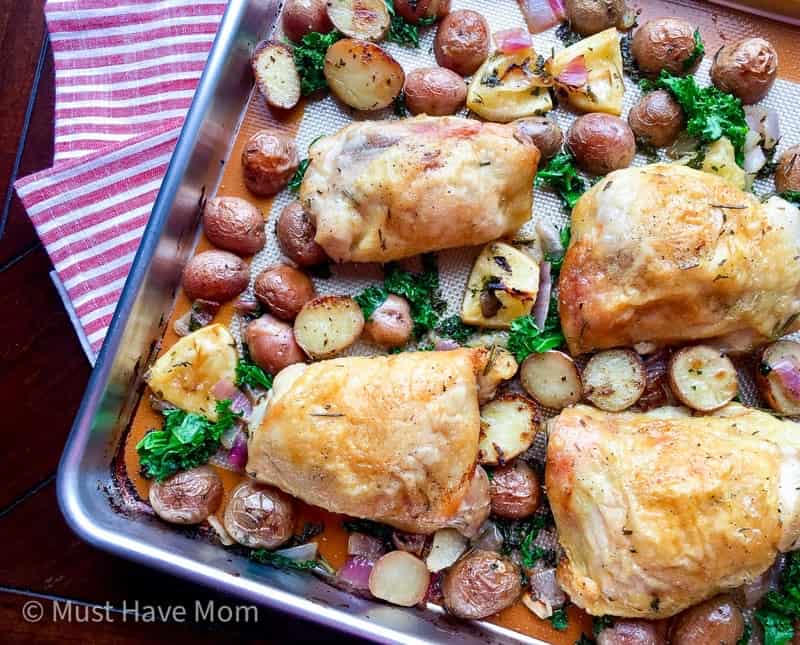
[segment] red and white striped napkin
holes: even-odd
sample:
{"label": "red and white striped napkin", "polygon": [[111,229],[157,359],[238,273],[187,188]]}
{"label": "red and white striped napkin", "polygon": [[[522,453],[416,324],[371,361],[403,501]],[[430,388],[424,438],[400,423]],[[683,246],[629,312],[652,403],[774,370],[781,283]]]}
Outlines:
{"label": "red and white striped napkin", "polygon": [[60,292],[66,296],[76,328],[92,361],[102,344],[205,62],[227,0],[48,0],[45,11],[55,62],[55,160],[52,168],[18,180],[14,185],[55,267]]}

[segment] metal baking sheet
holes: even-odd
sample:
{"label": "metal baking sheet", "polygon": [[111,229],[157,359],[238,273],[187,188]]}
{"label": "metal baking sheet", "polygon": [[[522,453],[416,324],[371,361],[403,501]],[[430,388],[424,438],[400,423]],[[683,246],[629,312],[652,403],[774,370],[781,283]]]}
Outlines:
{"label": "metal baking sheet", "polygon": [[[231,0],[121,299],[64,454],[57,479],[60,505],[72,528],[87,541],[116,554],[279,609],[382,642],[438,642],[456,638],[461,642],[541,642],[491,624],[452,621],[439,610],[408,610],[362,599],[335,589],[317,579],[258,566],[211,543],[191,539],[160,522],[120,510],[117,503],[126,496],[115,488],[109,469],[142,390],[141,374],[156,353],[174,305],[181,271],[196,243],[199,207],[205,197],[239,191],[238,151],[243,141],[256,130],[271,124],[286,128],[294,134],[302,157],[316,136],[333,133],[356,118],[397,118],[391,113],[361,115],[341,106],[330,96],[308,102],[304,110],[282,115],[271,114],[253,91],[248,58],[254,44],[264,36],[282,37],[274,28],[280,0]],[[457,312],[476,249],[456,249],[438,254],[442,288],[450,313]],[[800,142],[800,134],[791,107],[800,103],[800,86],[780,79],[764,104],[780,111],[784,138],[780,148]],[[381,277],[377,266],[335,266],[333,277],[315,282],[318,293],[356,293]],[[472,8],[485,15],[493,31],[525,24],[515,0],[498,1],[489,8],[479,0],[453,0],[453,9]],[[432,51],[434,29],[426,29],[418,51],[387,42],[386,47],[408,71],[435,63]],[[544,218],[561,227],[567,216],[553,192],[536,189],[532,220],[522,232],[530,232],[536,219]],[[272,226],[268,226],[268,246],[252,261],[252,276],[281,257]],[[544,55],[562,46],[552,31],[534,36],[536,50]],[[285,192],[269,202],[270,221],[294,197]],[[638,88],[626,77],[625,111],[639,98]],[[565,130],[576,115],[559,109],[552,114]],[[708,83],[709,54],[696,76],[701,83]],[[743,382],[745,398],[752,400],[752,383]],[[366,353],[372,351],[365,345],[356,345],[350,353]],[[756,185],[757,192],[767,192],[772,186],[766,181]],[[648,162],[643,156],[636,156],[636,166]]]}

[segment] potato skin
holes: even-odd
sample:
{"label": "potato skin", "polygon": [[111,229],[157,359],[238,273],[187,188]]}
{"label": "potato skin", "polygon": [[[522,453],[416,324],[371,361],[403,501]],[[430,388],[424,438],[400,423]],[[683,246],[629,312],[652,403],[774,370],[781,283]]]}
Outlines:
{"label": "potato skin", "polygon": [[289,203],[281,212],[276,225],[276,233],[281,250],[287,257],[301,267],[317,266],[330,260],[320,245],[315,242],[316,227],[310,216],[306,213],[299,201]]}
{"label": "potato skin", "polygon": [[684,68],[685,63],[693,54],[695,48],[694,33],[695,29],[687,20],[676,18],[660,18],[649,21],[635,31],[631,45],[631,51],[641,71],[646,74],[657,75],[663,68],[675,75],[683,76],[695,72],[702,59],[702,55],[688,68]]}
{"label": "potato skin", "polygon": [[688,609],[673,618],[670,629],[671,636],[670,641],[672,645],[704,645],[708,643],[717,643],[727,645],[735,645],[742,636],[744,628],[744,622],[741,610],[728,596],[718,596]]}
{"label": "potato skin", "polygon": [[520,595],[521,591],[520,571],[513,561],[497,553],[477,549],[472,551],[453,565],[446,573],[442,583],[444,604],[448,612],[457,617],[465,619],[482,619],[498,612],[514,603]]}
{"label": "potato skin", "polygon": [[584,36],[594,34],[614,26],[622,27],[623,19],[627,9],[625,0],[566,0],[565,4],[567,19],[572,30]]}
{"label": "potato skin", "polygon": [[307,357],[295,340],[292,327],[286,323],[268,314],[266,314],[248,324],[245,333],[245,340],[252,359],[257,365],[269,373],[274,375],[289,365],[304,362]]}
{"label": "potato skin", "polygon": [[577,164],[586,172],[597,175],[604,175],[614,170],[628,167],[635,156],[636,148],[634,135],[627,123],[618,117],[602,113],[590,113],[577,118],[570,127],[567,136],[567,145],[575,156]]}
{"label": "potato skin", "polygon": [[392,294],[370,315],[364,326],[364,333],[367,340],[377,345],[387,348],[399,347],[407,343],[413,331],[413,324],[410,306],[406,299],[396,295]]}
{"label": "potato skin", "polygon": [[483,16],[476,12],[469,10],[458,10],[447,15],[441,22],[438,28],[434,43],[434,51],[437,63],[441,66],[450,69],[463,76],[468,76],[474,73],[488,57],[490,32],[489,25]]}
{"label": "potato skin", "polygon": [[279,319],[292,322],[305,303],[315,297],[315,290],[312,282],[306,274],[295,268],[285,264],[281,264],[265,270],[258,275],[254,284],[254,292],[257,300]]}
{"label": "potato skin", "polygon": [[276,129],[264,129],[255,133],[245,144],[242,154],[242,162],[245,184],[250,191],[258,196],[267,197],[275,195],[287,185],[296,171],[299,164],[298,152],[294,140],[286,134]]}
{"label": "potato skin", "polygon": [[156,515],[167,522],[187,525],[200,523],[217,510],[222,500],[224,491],[222,482],[218,474],[209,465],[179,472],[162,481],[152,482],[149,492],[149,501]]}
{"label": "potato skin", "polygon": [[307,34],[312,32],[327,33],[334,28],[328,17],[326,7],[326,0],[285,0],[282,16],[282,24],[285,35],[293,42],[298,42]]}
{"label": "potato skin", "polygon": [[722,91],[729,92],[741,99],[744,104],[752,104],[762,99],[769,92],[777,76],[778,55],[771,43],[763,38],[752,37],[742,39],[725,45],[718,50],[714,57],[710,75],[713,84]]}
{"label": "potato skin", "polygon": [[673,143],[684,126],[685,118],[681,107],[666,90],[658,90],[644,95],[628,113],[628,123],[635,136],[640,140],[658,147],[668,146]]}
{"label": "potato skin", "polygon": [[203,299],[221,303],[232,299],[246,289],[250,276],[249,265],[236,255],[227,251],[210,250],[198,254],[189,261],[184,269],[182,284],[187,297],[192,300]]}
{"label": "potato skin", "polygon": [[800,144],[797,144],[784,151],[780,157],[775,173],[775,181],[777,192],[796,191],[800,191]]}
{"label": "potato skin", "polygon": [[656,627],[654,623],[644,620],[621,619],[615,620],[612,626],[604,628],[597,636],[597,645],[665,645],[665,640]]}
{"label": "potato skin", "polygon": [[464,79],[451,70],[441,67],[429,67],[415,70],[407,75],[404,89],[407,107],[412,114],[425,114],[433,116],[452,115],[465,105],[467,89]]}
{"label": "potato skin", "polygon": [[450,11],[451,0],[395,0],[394,4],[396,12],[409,23],[415,24],[419,24],[420,20],[432,17],[439,19],[444,18]]}
{"label": "potato skin", "polygon": [[255,206],[243,199],[235,197],[217,197],[207,201],[203,214],[203,225],[206,236],[214,245],[238,255],[253,255],[262,249],[266,242],[266,237],[263,214]]}
{"label": "potato skin", "polygon": [[530,516],[538,509],[541,499],[541,488],[539,480],[534,470],[522,460],[518,459],[511,463],[495,469],[489,485],[492,511],[495,515],[505,518],[519,519]]}
{"label": "potato skin", "polygon": [[224,513],[224,526],[233,539],[240,544],[252,548],[274,549],[284,543],[292,536],[294,528],[294,502],[290,496],[274,487],[252,481],[243,481],[232,492]]}
{"label": "potato skin", "polygon": [[533,116],[520,119],[513,122],[515,138],[523,142],[531,142],[539,149],[542,160],[549,159],[560,151],[564,138],[560,126],[553,120],[543,116]]}

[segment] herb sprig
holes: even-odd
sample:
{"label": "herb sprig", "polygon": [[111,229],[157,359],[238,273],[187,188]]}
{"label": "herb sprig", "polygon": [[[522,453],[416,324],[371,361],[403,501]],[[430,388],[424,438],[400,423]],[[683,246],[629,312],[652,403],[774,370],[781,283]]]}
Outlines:
{"label": "herb sprig", "polygon": [[683,62],[683,70],[686,71],[690,70],[705,54],[705,49],[699,29],[694,30],[694,41],[695,45],[693,50],[689,57]]}
{"label": "herb sprig", "polygon": [[142,475],[146,478],[161,481],[178,472],[205,464],[219,447],[221,436],[235,424],[236,415],[231,409],[231,400],[224,400],[216,402],[217,421],[213,422],[203,416],[178,409],[164,410],[164,427],[160,430],[154,430],[145,435],[136,446]]}
{"label": "herb sprig", "polygon": [[777,195],[780,197],[790,202],[800,205],[800,191],[785,191]]}
{"label": "herb sprig", "polygon": [[309,560],[295,560],[262,548],[250,551],[250,559],[256,562],[281,569],[303,571],[319,571],[328,574],[333,574],[334,570],[328,563],[321,559]]}
{"label": "herb sprig", "polygon": [[440,323],[436,329],[436,331],[439,335],[450,338],[463,345],[476,330],[474,326],[464,324],[458,315],[454,315],[447,318]]}

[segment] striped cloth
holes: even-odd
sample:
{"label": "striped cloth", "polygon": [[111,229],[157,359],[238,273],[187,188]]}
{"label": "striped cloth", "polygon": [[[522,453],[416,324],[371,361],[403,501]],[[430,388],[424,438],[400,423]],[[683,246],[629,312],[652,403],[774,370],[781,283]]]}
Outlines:
{"label": "striped cloth", "polygon": [[225,0],[48,0],[45,11],[55,62],[55,157],[53,167],[17,181],[14,185],[53,263],[62,287],[70,302],[91,359],[99,352],[126,278],[226,4]]}

